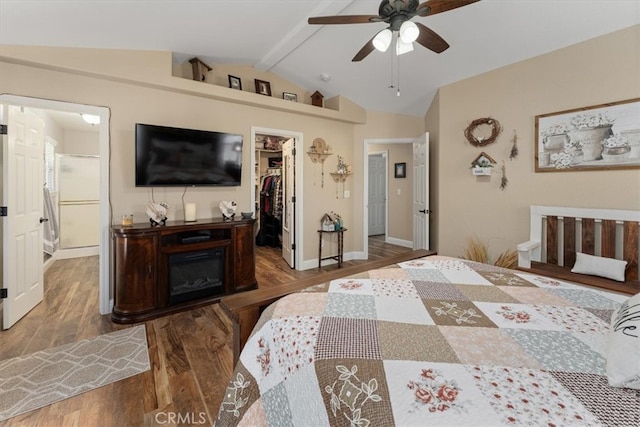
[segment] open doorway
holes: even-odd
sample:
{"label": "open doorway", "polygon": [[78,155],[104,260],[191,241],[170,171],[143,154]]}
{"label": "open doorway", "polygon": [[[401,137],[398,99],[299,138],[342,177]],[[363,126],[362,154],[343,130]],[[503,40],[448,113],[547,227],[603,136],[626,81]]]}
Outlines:
{"label": "open doorway", "polygon": [[299,231],[302,215],[302,193],[296,190],[302,188],[302,162],[297,161],[297,152],[303,145],[303,138],[301,133],[283,130],[252,127],[251,136],[251,154],[252,158],[251,181],[254,185],[251,197],[251,206],[253,206],[256,219],[256,245],[267,247],[274,253],[278,252],[278,256],[283,258],[291,268],[300,270],[302,255],[302,235]]}
{"label": "open doorway", "polygon": [[[96,164],[99,169],[99,187],[96,195],[98,199],[96,211],[99,218],[97,227],[98,229],[97,254],[99,258],[98,280],[99,284],[99,308],[100,314],[106,314],[111,311],[112,305],[110,294],[109,271],[109,228],[110,222],[109,199],[109,123],[110,113],[108,108],[88,105],[10,95],[0,95],[0,104],[4,108],[10,106],[15,106],[25,110],[30,110],[55,122],[54,115],[60,121],[65,114],[74,119],[79,119],[81,114],[87,114],[100,121],[94,124],[93,128],[96,132],[97,152],[97,160]],[[43,248],[34,248],[39,254],[33,254],[41,259]],[[13,266],[3,265],[3,276],[7,276],[7,270]],[[49,173],[55,173],[55,169],[45,170],[43,175]],[[53,146],[55,137],[50,137],[48,141]],[[3,233],[3,244],[7,237],[7,233]],[[39,184],[41,188],[45,183],[43,178],[43,182]],[[61,129],[71,124],[61,125]],[[7,182],[14,178],[9,177]]]}
{"label": "open doorway", "polygon": [[[364,196],[363,247],[365,251],[365,258],[369,258],[370,244],[389,244],[407,248],[413,248],[414,242],[414,225],[412,219],[414,179],[413,160],[415,139],[403,138],[393,139],[364,139]],[[384,174],[384,190],[379,189],[383,184],[379,174]],[[381,170],[377,173],[371,171],[372,165]],[[385,233],[378,233],[383,229]]]}

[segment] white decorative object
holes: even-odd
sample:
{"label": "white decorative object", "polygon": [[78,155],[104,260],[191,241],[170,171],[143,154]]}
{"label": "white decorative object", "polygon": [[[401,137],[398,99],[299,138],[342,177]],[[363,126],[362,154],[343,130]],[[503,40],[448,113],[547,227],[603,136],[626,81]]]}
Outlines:
{"label": "white decorative object", "polygon": [[625,269],[628,262],[615,259],[595,256],[578,252],[576,254],[576,261],[571,271],[571,272],[597,276],[607,278],[618,281],[623,282],[625,281]]}
{"label": "white decorative object", "polygon": [[235,216],[235,212],[237,208],[237,205],[235,201],[221,201],[219,205],[219,208],[222,214],[224,220],[225,219],[231,219]]}
{"label": "white decorative object", "polygon": [[196,221],[196,204],[194,203],[186,203],[184,207],[185,212],[184,216],[184,220],[187,222],[191,222]]}
{"label": "white decorative object", "polygon": [[154,203],[156,202],[150,202],[146,207],[145,211],[149,218],[152,225],[159,225],[160,223],[165,224],[167,219],[167,213],[169,206],[166,202]]}
{"label": "white decorative object", "polygon": [[606,354],[606,369],[609,385],[613,387],[622,387],[640,390],[640,339],[639,335],[640,327],[640,294],[636,294],[626,301],[617,309],[612,314]]}

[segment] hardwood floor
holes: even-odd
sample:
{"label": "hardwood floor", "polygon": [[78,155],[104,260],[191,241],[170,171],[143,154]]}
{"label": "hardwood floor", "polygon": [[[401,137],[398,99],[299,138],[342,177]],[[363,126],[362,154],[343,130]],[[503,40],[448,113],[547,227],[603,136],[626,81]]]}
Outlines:
{"label": "hardwood floor", "polygon": [[[91,391],[2,422],[0,426],[111,426],[210,425],[214,422],[228,380],[232,372],[231,322],[218,303],[145,322],[151,365],[150,371]],[[45,274],[45,300],[9,330],[0,332],[0,360],[6,359],[89,338],[131,326],[112,323],[108,314],[100,317],[98,307],[98,256],[56,261]],[[337,269],[335,265],[300,272],[289,268],[280,255],[280,248],[257,247],[256,271],[259,287],[275,286]],[[385,243],[378,238],[370,238],[369,259],[375,260],[410,251],[410,249]],[[343,266],[363,264],[368,261],[346,261]]]}

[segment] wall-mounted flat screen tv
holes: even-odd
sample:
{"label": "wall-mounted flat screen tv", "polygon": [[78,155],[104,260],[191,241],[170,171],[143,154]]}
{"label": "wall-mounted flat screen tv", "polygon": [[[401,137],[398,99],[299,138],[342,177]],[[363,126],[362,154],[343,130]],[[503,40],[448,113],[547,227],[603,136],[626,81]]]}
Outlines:
{"label": "wall-mounted flat screen tv", "polygon": [[135,147],[136,151],[135,174],[135,185],[139,187],[146,186],[239,186],[241,181],[243,135],[208,131],[177,128],[137,123],[135,130]]}

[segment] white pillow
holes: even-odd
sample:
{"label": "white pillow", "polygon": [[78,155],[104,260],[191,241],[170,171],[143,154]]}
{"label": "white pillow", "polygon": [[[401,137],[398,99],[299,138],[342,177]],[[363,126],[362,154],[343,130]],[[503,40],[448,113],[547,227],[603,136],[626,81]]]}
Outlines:
{"label": "white pillow", "polygon": [[622,387],[640,389],[640,293],[633,296],[626,301],[612,313],[611,324],[608,339],[606,368],[609,385],[613,387]]}
{"label": "white pillow", "polygon": [[622,282],[625,282],[625,269],[628,262],[615,259],[595,256],[577,252],[576,255],[576,261],[571,271],[572,272],[598,276]]}

